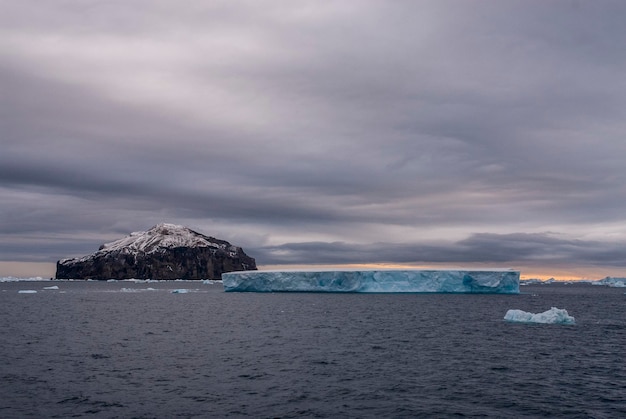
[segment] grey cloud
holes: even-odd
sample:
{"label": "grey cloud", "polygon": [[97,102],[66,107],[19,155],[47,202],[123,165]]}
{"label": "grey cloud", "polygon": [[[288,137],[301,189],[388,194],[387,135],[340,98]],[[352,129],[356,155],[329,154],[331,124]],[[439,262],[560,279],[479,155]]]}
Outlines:
{"label": "grey cloud", "polygon": [[309,263],[312,259],[321,264],[392,263],[404,264],[409,263],[505,263],[509,264],[534,262],[539,264],[560,263],[569,263],[576,266],[582,264],[619,266],[626,267],[626,248],[624,242],[602,243],[593,241],[561,238],[550,233],[525,233],[501,234],[479,233],[457,242],[441,243],[376,243],[363,245],[340,242],[327,243],[321,242],[288,243],[277,246],[267,246],[255,250],[263,264],[298,264]]}
{"label": "grey cloud", "polygon": [[[406,2],[359,1],[349,2],[187,2],[184,8],[173,2],[19,2],[0,2],[0,26],[4,41],[0,43],[0,86],[4,100],[0,102],[0,177],[5,254],[48,255],[51,245],[36,246],[35,240],[9,251],[21,231],[28,234],[60,232],[93,235],[93,240],[151,226],[146,223],[182,220],[229,229],[279,236],[285,247],[254,245],[267,261],[302,261],[306,246],[320,261],[369,260],[380,256],[376,240],[364,244],[362,235],[385,241],[389,261],[433,261],[508,260],[516,254],[524,260],[573,259],[622,266],[612,241],[598,239],[624,220],[625,87],[622,81],[625,68],[623,18],[626,7],[620,2],[489,2],[477,4],[460,1]],[[567,244],[530,233],[549,229],[599,240]],[[441,231],[445,245],[420,242],[418,230]],[[323,237],[318,244],[289,244],[309,240],[314,233]],[[55,241],[60,250],[75,251],[67,242]],[[526,235],[502,236],[510,231],[527,231]]]}

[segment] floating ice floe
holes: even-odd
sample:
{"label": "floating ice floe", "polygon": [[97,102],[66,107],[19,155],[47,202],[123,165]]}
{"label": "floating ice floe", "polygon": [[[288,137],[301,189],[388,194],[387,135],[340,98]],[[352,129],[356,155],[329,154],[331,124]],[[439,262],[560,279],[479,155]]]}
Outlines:
{"label": "floating ice floe", "polygon": [[575,324],[575,318],[568,314],[567,310],[553,307],[550,310],[537,314],[515,309],[508,310],[503,319],[510,322],[527,323],[559,324],[567,324],[571,325]]}
{"label": "floating ice floe", "polygon": [[222,282],[221,280],[217,280],[207,279],[202,281],[202,284],[206,285],[221,284]]}
{"label": "floating ice floe", "polygon": [[38,292],[35,290],[19,290],[18,293],[21,294],[33,294]]}
{"label": "floating ice floe", "polygon": [[43,287],[44,290],[59,290],[59,287],[55,285],[56,286],[53,286]]}
{"label": "floating ice floe", "polygon": [[157,291],[157,289],[149,287],[149,288],[122,288],[121,287],[120,292],[136,292],[153,291]]}
{"label": "floating ice floe", "polygon": [[188,293],[190,291],[187,289],[175,289],[171,291],[171,293],[176,294]]}

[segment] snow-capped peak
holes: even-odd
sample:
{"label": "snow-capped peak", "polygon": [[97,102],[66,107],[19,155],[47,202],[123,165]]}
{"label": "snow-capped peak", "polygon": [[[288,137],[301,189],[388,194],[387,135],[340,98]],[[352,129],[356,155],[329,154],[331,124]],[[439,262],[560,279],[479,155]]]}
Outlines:
{"label": "snow-capped peak", "polygon": [[164,249],[180,247],[209,247],[226,250],[231,247],[227,242],[203,235],[183,226],[166,223],[161,223],[144,232],[134,232],[126,237],[116,241],[104,244],[100,248],[98,253],[120,251],[126,253],[152,253]]}

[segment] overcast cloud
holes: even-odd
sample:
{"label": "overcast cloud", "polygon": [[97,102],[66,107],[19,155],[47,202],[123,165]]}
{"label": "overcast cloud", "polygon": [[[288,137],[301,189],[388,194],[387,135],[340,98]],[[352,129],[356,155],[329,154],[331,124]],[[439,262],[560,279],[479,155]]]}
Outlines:
{"label": "overcast cloud", "polygon": [[626,4],[622,1],[440,1],[176,1],[0,0],[0,262],[44,262],[91,253],[102,243],[161,222],[180,223],[241,246],[261,265],[375,263],[400,264],[488,264],[548,271],[566,269],[573,276],[626,272]]}

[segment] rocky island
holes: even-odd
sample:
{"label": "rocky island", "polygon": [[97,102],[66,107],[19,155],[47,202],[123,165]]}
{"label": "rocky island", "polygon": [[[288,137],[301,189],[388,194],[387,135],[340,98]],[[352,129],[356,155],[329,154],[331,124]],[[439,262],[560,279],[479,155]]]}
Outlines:
{"label": "rocky island", "polygon": [[124,238],[101,246],[97,252],[80,258],[61,259],[57,262],[56,279],[95,279],[99,280],[116,279],[155,279],[162,280],[185,279],[221,279],[222,273],[235,271],[256,270],[255,259],[247,256],[241,247],[235,246],[226,241],[204,235],[183,226],[161,223],[144,232],[135,232]]}

